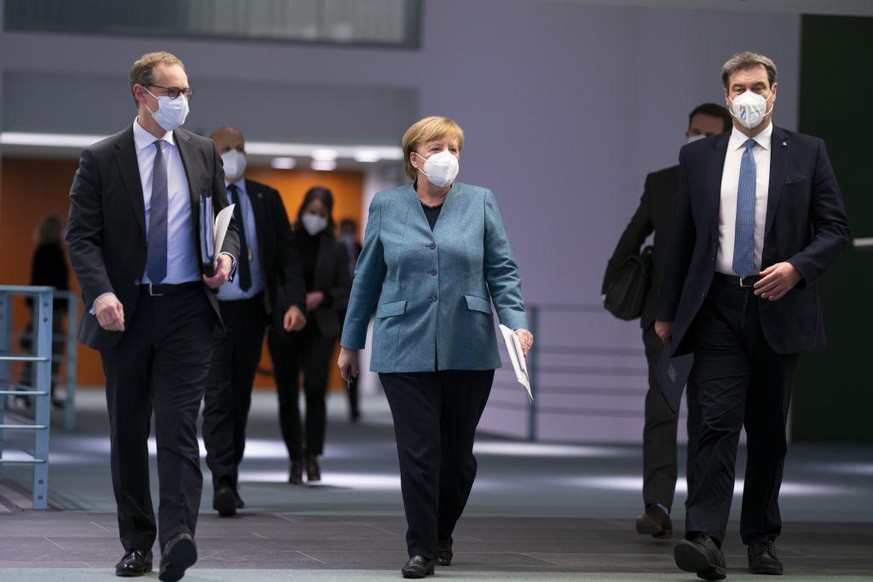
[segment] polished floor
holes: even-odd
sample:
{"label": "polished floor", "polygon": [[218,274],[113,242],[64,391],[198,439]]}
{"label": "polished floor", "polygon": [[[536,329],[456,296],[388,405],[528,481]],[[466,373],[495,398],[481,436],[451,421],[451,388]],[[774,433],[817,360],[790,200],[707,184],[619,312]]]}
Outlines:
{"label": "polished floor", "polygon": [[[405,558],[404,525],[390,415],[382,396],[365,398],[363,420],[350,424],[342,395],[331,397],[327,449],[322,461],[323,482],[298,486],[287,484],[287,458],[279,433],[273,393],[258,392],[252,412],[246,458],[241,469],[241,493],[247,505],[236,518],[219,518],[212,509],[208,470],[197,535],[200,559],[183,579],[192,581],[355,580],[396,580]],[[671,543],[637,535],[632,528],[640,507],[639,447],[523,443],[481,435],[476,447],[480,471],[466,512],[455,534],[455,564],[437,570],[434,579],[479,580],[696,580],[673,565]],[[57,582],[114,579],[112,567],[122,553],[118,540],[108,463],[108,431],[101,391],[81,390],[76,431],[53,427],[49,484],[49,511],[27,510],[31,473],[23,466],[6,465],[0,485],[0,580]],[[873,580],[873,446],[802,444],[791,447],[782,497],[784,532],[777,545],[789,580]],[[738,540],[735,505],[726,550],[729,580],[761,580],[746,572],[745,548]],[[682,529],[684,488],[680,483],[673,515],[678,535]],[[13,457],[12,446],[27,446],[7,433],[5,458]],[[156,572],[143,579],[158,579]]]}

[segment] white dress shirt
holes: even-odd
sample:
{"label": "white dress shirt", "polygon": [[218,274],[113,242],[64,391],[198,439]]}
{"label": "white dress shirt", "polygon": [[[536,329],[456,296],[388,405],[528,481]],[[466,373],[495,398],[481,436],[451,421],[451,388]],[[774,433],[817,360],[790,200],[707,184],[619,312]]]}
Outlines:
{"label": "white dress shirt", "polygon": [[[163,150],[168,179],[167,244],[168,253],[166,278],[160,283],[177,284],[200,280],[200,271],[195,244],[196,237],[192,236],[192,224],[190,192],[186,173],[172,132],[167,132],[162,138],[165,143]],[[144,200],[146,232],[148,237],[149,229],[153,166],[156,152],[155,137],[144,129],[136,120],[133,124],[134,140]],[[150,282],[145,271],[142,277],[142,283]]]}
{"label": "white dress shirt", "polygon": [[[734,127],[730,136],[725,159],[721,183],[718,234],[719,239],[715,270],[722,274],[736,275],[733,269],[733,262],[738,190],[740,166],[745,143],[750,138]],[[760,272],[761,265],[769,186],[771,155],[771,141],[773,126],[770,122],[767,127],[753,138],[756,143],[753,152],[756,168],[755,220],[754,238],[754,273]]]}

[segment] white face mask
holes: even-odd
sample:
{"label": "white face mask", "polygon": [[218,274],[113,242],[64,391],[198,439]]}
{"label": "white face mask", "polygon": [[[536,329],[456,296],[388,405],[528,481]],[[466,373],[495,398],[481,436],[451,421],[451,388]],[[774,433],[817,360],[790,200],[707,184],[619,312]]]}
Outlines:
{"label": "white face mask", "polygon": [[427,158],[418,157],[425,160],[421,170],[427,178],[430,183],[441,188],[449,186],[453,183],[459,171],[459,162],[456,156],[446,149]]}
{"label": "white face mask", "polygon": [[314,236],[327,228],[328,224],[328,218],[309,213],[305,213],[301,218],[302,223],[304,228],[310,236]]}
{"label": "white face mask", "polygon": [[189,111],[188,99],[183,95],[179,95],[175,100],[167,96],[156,96],[146,89],[144,90],[158,100],[158,107],[157,111],[152,111],[146,106],[154,119],[165,131],[173,131],[184,123]]}
{"label": "white face mask", "polygon": [[730,111],[732,116],[738,120],[740,124],[749,129],[753,129],[762,123],[763,119],[772,111],[772,106],[768,111],[767,106],[767,98],[751,91],[747,91],[731,100],[731,106]]}
{"label": "white face mask", "polygon": [[226,152],[221,156],[223,164],[226,182],[234,182],[243,176],[245,172],[247,164],[247,159],[245,154],[235,149],[233,149]]}

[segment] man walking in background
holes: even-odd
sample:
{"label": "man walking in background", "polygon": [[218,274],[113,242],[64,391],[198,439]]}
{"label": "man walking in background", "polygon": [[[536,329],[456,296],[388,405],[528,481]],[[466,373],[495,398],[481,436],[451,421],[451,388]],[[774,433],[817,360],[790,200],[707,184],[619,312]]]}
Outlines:
{"label": "man walking in background", "polygon": [[244,454],[246,425],[251,402],[253,384],[261,354],[266,324],[286,331],[302,329],[305,325],[305,288],[300,260],[294,247],[288,217],[279,193],[266,185],[244,178],[247,165],[244,136],[237,128],[221,127],[213,132],[212,139],[223,161],[225,182],[229,201],[234,204],[234,217],[240,236],[240,253],[237,276],[220,287],[218,295],[220,311],[228,333],[215,341],[214,352],[206,389],[203,425],[203,436],[207,451],[206,460],[213,477],[213,507],[221,517],[232,516],[245,505],[238,491],[238,469]]}
{"label": "man walking in background", "polygon": [[[655,332],[654,327],[658,296],[655,283],[660,274],[665,254],[664,242],[670,221],[678,187],[679,169],[678,164],[650,174],[646,177],[644,191],[637,209],[620,238],[607,267],[602,288],[604,295],[626,258],[639,253],[642,246],[649,236],[654,233],[651,281],[645,300],[640,322],[647,361],[649,386],[645,401],[645,421],[643,433],[643,485],[644,513],[636,520],[636,532],[658,538],[669,537],[672,533],[672,522],[670,518],[677,477],[677,411],[672,410],[655,384],[655,375],[664,344]],[[706,102],[694,108],[689,115],[689,121],[685,136],[689,143],[730,130],[732,123],[730,114],[724,106]],[[693,427],[689,427],[689,434],[693,433]]]}

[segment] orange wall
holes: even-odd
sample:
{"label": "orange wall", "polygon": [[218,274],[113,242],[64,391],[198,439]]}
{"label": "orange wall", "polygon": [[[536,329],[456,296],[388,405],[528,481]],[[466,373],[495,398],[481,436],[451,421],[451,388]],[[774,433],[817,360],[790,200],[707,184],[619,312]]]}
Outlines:
{"label": "orange wall", "polygon": [[[30,262],[35,246],[33,234],[42,216],[50,212],[58,213],[65,221],[69,208],[69,189],[78,163],[72,160],[34,159],[3,157],[0,172],[0,265],[0,285],[27,285],[30,280]],[[247,173],[247,177],[270,185],[280,191],[290,218],[293,222],[306,189],[318,185],[329,187],[335,195],[334,219],[351,218],[360,222],[363,191],[363,175],[359,172],[324,172],[262,169],[251,168]],[[105,382],[98,353],[79,344],[77,377],[79,386],[102,386]],[[269,373],[259,373],[255,382],[256,386],[271,388],[274,384],[271,376],[272,364],[265,346],[259,369]],[[26,325],[28,314],[22,303],[16,305],[13,327],[18,332]],[[331,366],[330,387],[340,387],[344,385],[335,368]],[[75,291],[79,289],[75,276],[71,276],[71,289]],[[13,378],[18,371],[13,368]]]}

